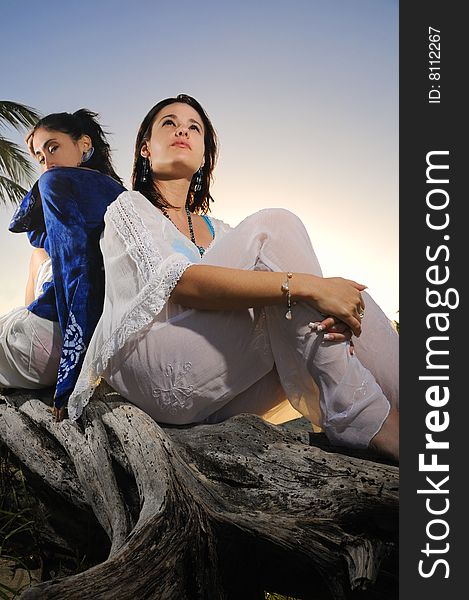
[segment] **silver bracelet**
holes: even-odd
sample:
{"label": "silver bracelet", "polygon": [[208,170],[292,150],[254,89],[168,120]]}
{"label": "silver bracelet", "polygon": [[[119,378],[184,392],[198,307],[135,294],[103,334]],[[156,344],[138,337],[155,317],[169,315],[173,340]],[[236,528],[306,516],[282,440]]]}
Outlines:
{"label": "silver bracelet", "polygon": [[290,320],[292,319],[292,315],[291,306],[292,306],[291,299],[291,293],[289,287],[289,281],[293,276],[292,272],[288,272],[286,276],[287,278],[283,284],[281,285],[281,289],[283,293],[286,293],[287,299],[287,311],[285,315],[286,320]]}

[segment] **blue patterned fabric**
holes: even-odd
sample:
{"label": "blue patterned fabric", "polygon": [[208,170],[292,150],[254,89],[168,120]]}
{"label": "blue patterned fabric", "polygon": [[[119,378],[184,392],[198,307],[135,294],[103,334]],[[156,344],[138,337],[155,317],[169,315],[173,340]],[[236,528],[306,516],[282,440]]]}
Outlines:
{"label": "blue patterned fabric", "polygon": [[86,349],[102,312],[104,296],[104,270],[102,257],[99,247],[99,239],[104,227],[104,215],[107,208],[125,188],[112,178],[99,172],[82,168],[60,167],[45,172],[27,195],[15,213],[9,227],[11,232],[26,232],[33,246],[45,248],[51,258],[53,275],[53,282],[43,287],[43,294],[27,308],[39,316],[60,322],[63,338],[63,344],[55,395],[55,406],[59,408],[66,403],[78,377]]}

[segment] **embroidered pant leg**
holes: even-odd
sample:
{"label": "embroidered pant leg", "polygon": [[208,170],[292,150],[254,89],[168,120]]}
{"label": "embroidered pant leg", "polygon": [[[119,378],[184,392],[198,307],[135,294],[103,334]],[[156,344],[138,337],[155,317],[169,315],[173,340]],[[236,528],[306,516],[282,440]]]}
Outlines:
{"label": "embroidered pant leg", "polygon": [[[246,310],[237,311],[208,311],[190,310],[160,326],[154,324],[125,347],[125,353],[110,361],[104,377],[116,391],[153,417],[157,422],[175,424],[201,422],[260,381],[273,370],[274,362],[265,325],[265,313],[261,310]],[[270,408],[275,400],[270,394],[275,387],[285,396],[277,377],[275,384],[265,388],[269,395],[249,394],[249,412],[263,411]]]}

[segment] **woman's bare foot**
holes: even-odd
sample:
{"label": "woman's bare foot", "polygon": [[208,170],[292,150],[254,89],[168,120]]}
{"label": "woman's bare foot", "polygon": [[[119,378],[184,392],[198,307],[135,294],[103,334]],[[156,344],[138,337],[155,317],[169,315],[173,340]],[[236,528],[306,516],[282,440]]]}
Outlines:
{"label": "woman's bare foot", "polygon": [[389,413],[381,428],[378,432],[372,439],[369,445],[370,449],[399,463],[399,413],[395,408],[391,408]]}

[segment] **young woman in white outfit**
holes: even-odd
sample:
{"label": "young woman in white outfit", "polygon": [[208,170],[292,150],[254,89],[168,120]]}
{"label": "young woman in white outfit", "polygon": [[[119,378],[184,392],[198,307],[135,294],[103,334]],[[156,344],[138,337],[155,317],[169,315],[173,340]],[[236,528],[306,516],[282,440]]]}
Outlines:
{"label": "young woman in white outfit", "polygon": [[[264,209],[250,216],[233,228],[207,214],[211,198],[209,188],[217,153],[216,134],[202,106],[190,96],[181,95],[158,102],[143,119],[136,141],[132,191],[123,192],[107,209],[101,242],[106,278],[104,309],[86,353],[81,373],[67,405],[70,419],[78,419],[101,377],[123,396],[163,424],[214,423],[241,412],[268,415],[287,398],[294,408],[324,430],[333,443],[353,447],[369,447],[398,460],[398,336],[388,319],[359,283],[341,278],[323,278],[309,237],[299,217],[284,209]],[[352,333],[355,352],[349,351]]]}

